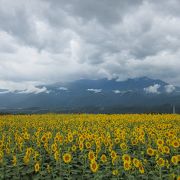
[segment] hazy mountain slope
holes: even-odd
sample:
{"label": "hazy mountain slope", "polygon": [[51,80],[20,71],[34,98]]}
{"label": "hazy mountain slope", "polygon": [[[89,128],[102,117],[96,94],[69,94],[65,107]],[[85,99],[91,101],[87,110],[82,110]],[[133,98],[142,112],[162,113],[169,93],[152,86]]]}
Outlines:
{"label": "hazy mountain slope", "polygon": [[[155,80],[145,77],[140,78],[130,79],[125,81],[109,80],[105,79],[95,80],[78,80],[73,82],[63,83],[58,83],[46,86],[48,92],[37,93],[39,94],[17,92],[9,93],[3,93],[2,94],[3,90],[1,90],[0,97],[0,108],[27,108],[34,107],[51,109],[56,108],[75,108],[79,107],[81,108],[90,106],[93,107],[99,107],[122,106],[126,107],[129,106],[151,106],[167,104],[179,104],[180,98],[179,87],[172,87],[163,81],[159,80]],[[172,90],[172,92],[166,92],[169,86]]]}

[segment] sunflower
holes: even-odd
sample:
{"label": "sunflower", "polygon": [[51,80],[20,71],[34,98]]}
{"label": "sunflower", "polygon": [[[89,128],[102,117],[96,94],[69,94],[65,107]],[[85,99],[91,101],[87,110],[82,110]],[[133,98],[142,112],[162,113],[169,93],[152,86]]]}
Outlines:
{"label": "sunflower", "polygon": [[107,158],[105,154],[102,154],[101,159],[101,160],[103,163],[107,162]]}
{"label": "sunflower", "polygon": [[119,173],[118,169],[114,170],[113,169],[112,174],[115,176],[117,176]]}
{"label": "sunflower", "polygon": [[13,159],[12,160],[13,166],[16,166],[17,162],[17,159],[15,155],[13,155]]}
{"label": "sunflower", "polygon": [[155,150],[151,148],[148,148],[147,150],[147,154],[150,156],[154,156],[155,154]]}
{"label": "sunflower", "polygon": [[87,149],[90,149],[91,147],[91,143],[90,142],[86,142],[85,145]]}
{"label": "sunflower", "polygon": [[47,141],[47,139],[46,135],[43,135],[41,139],[41,140],[43,143]]}
{"label": "sunflower", "polygon": [[48,164],[46,168],[48,173],[52,172],[51,171],[51,168],[49,164]]}
{"label": "sunflower", "polygon": [[133,146],[137,145],[138,141],[135,139],[133,140],[131,140],[131,142]]}
{"label": "sunflower", "polygon": [[163,146],[158,146],[158,151],[161,153],[163,153]]}
{"label": "sunflower", "polygon": [[114,159],[117,157],[117,153],[113,150],[111,152],[111,158]]}
{"label": "sunflower", "polygon": [[119,138],[115,138],[114,142],[116,143],[114,144],[119,144],[120,143],[120,139]]}
{"label": "sunflower", "polygon": [[30,136],[26,131],[23,135],[23,137],[25,140],[29,140]]}
{"label": "sunflower", "polygon": [[80,151],[82,151],[84,147],[84,145],[82,141],[81,143],[80,141],[79,146]]}
{"label": "sunflower", "polygon": [[124,154],[122,157],[123,161],[126,162],[131,162],[131,158],[128,154]]}
{"label": "sunflower", "polygon": [[156,144],[159,146],[163,146],[164,142],[164,140],[162,139],[157,139]]}
{"label": "sunflower", "polygon": [[170,152],[170,148],[167,146],[163,146],[163,148],[162,152],[166,154],[169,154]]}
{"label": "sunflower", "polygon": [[51,132],[47,132],[47,136],[49,140],[50,139],[52,138],[52,133]]}
{"label": "sunflower", "polygon": [[140,165],[140,161],[136,158],[134,158],[133,160],[133,164],[137,169]]}
{"label": "sunflower", "polygon": [[73,145],[71,148],[72,151],[75,152],[77,148],[76,145]]}
{"label": "sunflower", "polygon": [[141,164],[139,167],[139,172],[142,174],[144,174],[144,168]]}
{"label": "sunflower", "polygon": [[158,166],[163,167],[165,166],[165,160],[163,158],[159,158],[156,162]]}
{"label": "sunflower", "polygon": [[27,165],[29,163],[30,159],[31,158],[27,155],[25,155],[23,159],[24,163]]}
{"label": "sunflower", "polygon": [[92,162],[91,160],[90,167],[90,168],[93,173],[96,173],[98,170],[99,166],[95,160],[93,160]]}
{"label": "sunflower", "polygon": [[72,159],[72,157],[70,153],[65,153],[63,156],[63,161],[66,163],[70,163]]}
{"label": "sunflower", "polygon": [[69,133],[68,136],[68,141],[71,142],[73,141],[73,137],[72,133]]}
{"label": "sunflower", "polygon": [[90,161],[95,160],[95,153],[91,150],[90,152],[89,150],[88,157],[88,158]]}
{"label": "sunflower", "polygon": [[171,143],[174,148],[179,148],[179,144],[178,140],[173,140],[172,143]]}
{"label": "sunflower", "polygon": [[38,162],[37,161],[34,167],[35,172],[38,172],[40,170],[40,166]]}
{"label": "sunflower", "polygon": [[124,166],[124,170],[127,171],[131,169],[131,165],[128,161],[124,161],[123,166]]}
{"label": "sunflower", "polygon": [[84,141],[84,139],[82,135],[79,137],[79,141],[82,142]]}
{"label": "sunflower", "polygon": [[171,158],[171,162],[175,165],[179,164],[178,163],[178,156],[172,156]]}
{"label": "sunflower", "polygon": [[123,151],[127,150],[127,146],[126,143],[122,143],[121,142],[120,147]]}
{"label": "sunflower", "polygon": [[33,149],[31,148],[27,148],[26,153],[26,154],[30,155],[33,151]]}
{"label": "sunflower", "polygon": [[57,144],[55,143],[54,142],[51,146],[52,151],[55,152],[57,149]]}
{"label": "sunflower", "polygon": [[54,154],[54,159],[57,161],[59,161],[60,156],[58,151],[57,150]]}

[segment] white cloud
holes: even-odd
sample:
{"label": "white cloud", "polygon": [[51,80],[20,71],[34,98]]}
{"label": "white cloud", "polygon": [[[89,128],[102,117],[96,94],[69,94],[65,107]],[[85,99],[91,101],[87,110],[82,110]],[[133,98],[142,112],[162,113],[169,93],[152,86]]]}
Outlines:
{"label": "white cloud", "polygon": [[156,84],[153,85],[145,88],[144,87],[144,91],[147,93],[158,94],[161,92],[158,91],[161,86],[162,85]]}
{"label": "white cloud", "polygon": [[43,93],[49,93],[49,92],[46,87],[39,88],[34,86],[30,86],[29,88],[18,92],[19,93],[23,93],[27,94],[32,93],[36,94]]}
{"label": "white cloud", "polygon": [[49,92],[46,87],[38,87],[35,85],[40,83],[36,82],[20,82],[4,81],[0,81],[0,89],[4,89],[4,91],[1,91],[1,94],[4,93],[16,92],[17,93],[32,93],[36,94],[43,93],[49,93]]}
{"label": "white cloud", "polygon": [[121,94],[130,93],[134,91],[132,90],[121,90],[123,91],[118,90],[114,90],[112,91],[116,94]]}
{"label": "white cloud", "polygon": [[165,87],[165,91],[168,93],[173,93],[171,92],[175,91],[176,87],[175,89],[175,86],[171,85],[166,85]]}
{"label": "white cloud", "polygon": [[113,90],[114,93],[117,94],[121,93],[121,91],[119,90]]}
{"label": "white cloud", "polygon": [[69,89],[65,87],[60,87],[59,90],[66,91]]}
{"label": "white cloud", "polygon": [[92,92],[97,93],[101,93],[102,91],[102,89],[88,89],[86,90]]}

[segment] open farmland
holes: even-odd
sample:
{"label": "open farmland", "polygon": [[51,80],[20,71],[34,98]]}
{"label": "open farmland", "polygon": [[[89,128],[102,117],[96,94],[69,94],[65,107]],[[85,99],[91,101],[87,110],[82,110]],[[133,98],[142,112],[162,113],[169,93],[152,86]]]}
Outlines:
{"label": "open farmland", "polygon": [[180,115],[129,115],[88,115],[84,114],[80,115],[66,115],[49,114],[45,115],[16,115],[0,116],[0,179],[153,179],[180,179],[179,174],[180,170],[179,164],[180,160],[179,148],[180,140]]}

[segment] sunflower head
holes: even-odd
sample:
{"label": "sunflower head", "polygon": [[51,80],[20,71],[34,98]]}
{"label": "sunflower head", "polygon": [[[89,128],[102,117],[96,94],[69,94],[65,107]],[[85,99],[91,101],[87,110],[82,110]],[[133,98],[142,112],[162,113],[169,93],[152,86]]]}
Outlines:
{"label": "sunflower head", "polygon": [[90,164],[90,168],[93,173],[96,173],[98,170],[99,166],[96,161],[92,161]]}
{"label": "sunflower head", "polygon": [[72,157],[70,153],[65,153],[63,156],[63,161],[66,163],[70,163],[72,159]]}

